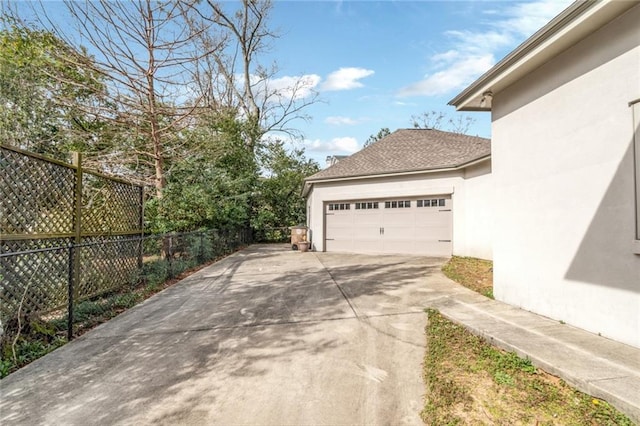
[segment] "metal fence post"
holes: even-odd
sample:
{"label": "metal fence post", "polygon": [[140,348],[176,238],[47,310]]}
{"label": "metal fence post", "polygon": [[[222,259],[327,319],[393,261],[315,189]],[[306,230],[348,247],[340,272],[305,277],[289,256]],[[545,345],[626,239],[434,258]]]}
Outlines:
{"label": "metal fence post", "polygon": [[199,249],[199,263],[200,263],[204,262],[205,258],[204,253],[204,233],[205,232],[201,231],[199,233],[199,240],[200,244]]}
{"label": "metal fence post", "polygon": [[140,241],[138,249],[139,250],[138,255],[138,267],[141,273],[143,267],[144,245],[143,246],[144,234],[144,187],[140,186],[139,189],[139,220],[138,224],[140,232]]}
{"label": "metal fence post", "polygon": [[68,278],[68,303],[67,310],[68,308],[67,323],[67,341],[71,341],[73,337],[73,327],[74,291],[74,260],[75,254],[74,245],[70,243],[68,250],[68,254],[69,258],[68,263],[69,267]]}
{"label": "metal fence post", "polygon": [[173,251],[172,247],[173,243],[173,240],[171,235],[169,235],[168,240],[168,244],[166,256],[168,263],[168,278],[173,278],[173,264],[172,260],[173,256]]}
{"label": "metal fence post", "polygon": [[79,248],[79,244],[81,243],[82,229],[81,217],[82,213],[82,187],[83,181],[82,160],[82,156],[80,152],[72,152],[73,157],[72,162],[75,168],[75,187],[73,220],[74,228],[74,238],[69,252],[70,260],[69,299],[68,326],[67,335],[69,342],[73,337],[73,304],[76,292],[80,282],[81,266]]}

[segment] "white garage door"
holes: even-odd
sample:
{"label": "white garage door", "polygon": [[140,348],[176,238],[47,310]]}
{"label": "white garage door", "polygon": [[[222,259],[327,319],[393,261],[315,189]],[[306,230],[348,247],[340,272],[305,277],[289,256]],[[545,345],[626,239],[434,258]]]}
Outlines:
{"label": "white garage door", "polygon": [[450,195],[397,199],[373,200],[361,200],[349,202],[333,202],[325,204],[325,251],[367,253],[403,253],[436,256],[450,256],[452,252],[452,201]]}

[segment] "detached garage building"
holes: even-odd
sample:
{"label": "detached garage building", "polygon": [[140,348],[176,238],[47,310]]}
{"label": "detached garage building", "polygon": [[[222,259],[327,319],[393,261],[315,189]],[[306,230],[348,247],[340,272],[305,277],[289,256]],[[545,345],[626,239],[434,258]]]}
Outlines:
{"label": "detached garage building", "polygon": [[307,218],[313,249],[318,251],[368,253],[403,253],[433,256],[449,256],[453,254],[492,259],[491,233],[491,212],[493,196],[491,186],[491,148],[489,139],[427,129],[401,129],[305,180],[303,194],[307,199]]}

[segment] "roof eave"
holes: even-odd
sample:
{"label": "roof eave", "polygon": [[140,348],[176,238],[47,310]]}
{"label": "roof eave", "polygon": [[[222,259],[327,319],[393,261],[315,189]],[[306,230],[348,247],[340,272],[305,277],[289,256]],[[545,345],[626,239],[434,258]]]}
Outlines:
{"label": "roof eave", "polygon": [[637,4],[633,2],[578,0],[572,4],[465,89],[448,103],[460,111],[491,111],[490,101],[487,106],[483,102],[484,95],[488,93],[495,94],[575,43],[582,38]]}
{"label": "roof eave", "polygon": [[467,162],[449,166],[428,169],[412,170],[400,171],[394,172],[363,175],[343,176],[330,178],[310,179],[305,179],[302,191],[302,196],[306,197],[310,191],[313,184],[320,183],[368,179],[380,178],[396,176],[403,176],[420,174],[431,173],[446,172],[459,170],[485,161],[491,158],[491,154],[486,155]]}
{"label": "roof eave", "polygon": [[491,153],[486,155],[463,163],[459,163],[456,167],[456,169],[461,169],[469,167],[473,165],[478,164],[484,161],[491,159]]}

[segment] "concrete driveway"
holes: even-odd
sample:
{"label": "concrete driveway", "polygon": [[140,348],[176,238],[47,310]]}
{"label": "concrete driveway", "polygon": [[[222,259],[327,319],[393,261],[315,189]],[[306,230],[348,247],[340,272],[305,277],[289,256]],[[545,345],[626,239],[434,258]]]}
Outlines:
{"label": "concrete driveway", "polygon": [[420,367],[424,353],[426,316],[421,295],[428,293],[427,282],[444,279],[439,272],[443,259],[401,256],[374,256],[291,252],[286,245],[251,247],[206,268],[0,382],[0,424],[101,425],[114,424],[269,425],[382,425],[423,424],[419,418],[424,390]]}

